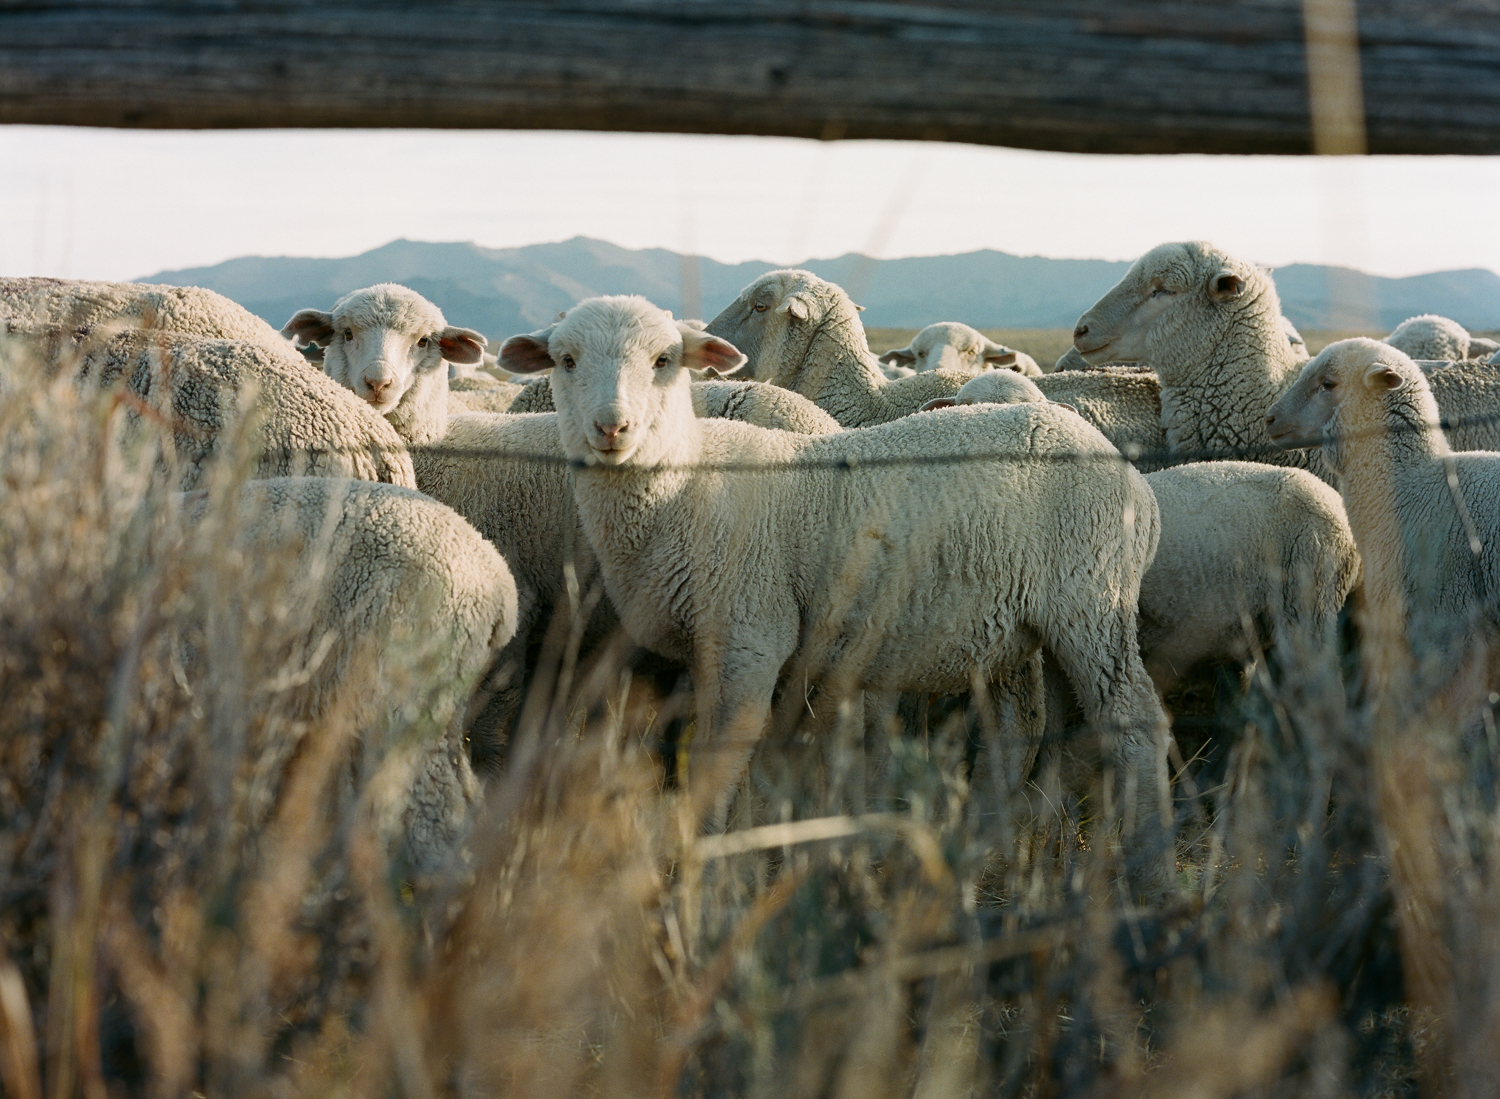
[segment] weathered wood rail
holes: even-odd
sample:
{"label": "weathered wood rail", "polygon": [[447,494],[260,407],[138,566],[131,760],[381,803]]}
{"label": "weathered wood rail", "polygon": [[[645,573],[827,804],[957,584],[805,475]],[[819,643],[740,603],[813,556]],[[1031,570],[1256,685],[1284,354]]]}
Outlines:
{"label": "weathered wood rail", "polygon": [[[1306,53],[1300,0],[994,0],[429,0],[420,4],[373,0],[0,0],[0,122],[128,127],[488,127],[743,133],[820,137],[927,138],[1069,151],[1294,153],[1310,151]],[[1358,12],[1368,150],[1379,153],[1494,153],[1500,150],[1500,6],[1478,0],[1365,0]]]}

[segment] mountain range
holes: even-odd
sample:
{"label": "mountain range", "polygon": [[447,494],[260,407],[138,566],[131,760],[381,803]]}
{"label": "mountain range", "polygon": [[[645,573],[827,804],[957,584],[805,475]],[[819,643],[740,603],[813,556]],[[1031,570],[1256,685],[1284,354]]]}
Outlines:
{"label": "mountain range", "polygon": [[[399,240],[349,258],[241,257],[208,267],[157,272],[141,281],[202,286],[224,294],[279,327],[300,307],[328,308],[348,290],[386,281],[403,283],[437,303],[451,323],[477,329],[493,339],[543,327],[580,299],[599,294],[638,293],[681,316],[712,317],[750,281],[776,265],[763,262],[728,264],[663,249],[629,250],[601,240],[579,237],[561,242],[495,250],[472,244]],[[940,320],[958,320],[982,328],[1071,328],[1079,316],[1127,271],[1128,262],[1049,258],[984,250],[961,254],[877,260],[855,253],[801,265],[845,287],[865,309],[866,326],[915,328]],[[1312,329],[1389,330],[1406,317],[1431,312],[1454,318],[1473,330],[1500,329],[1500,275],[1485,269],[1454,270],[1401,278],[1373,276],[1347,268],[1297,264],[1274,271],[1285,313],[1297,326]]]}

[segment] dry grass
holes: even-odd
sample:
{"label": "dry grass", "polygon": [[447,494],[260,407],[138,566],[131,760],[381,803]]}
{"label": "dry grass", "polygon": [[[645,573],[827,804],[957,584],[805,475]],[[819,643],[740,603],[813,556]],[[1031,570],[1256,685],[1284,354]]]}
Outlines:
{"label": "dry grass", "polygon": [[[8,1096],[770,1096],[805,1097],[1414,1096],[1419,1073],[1451,1094],[1478,1094],[1497,1006],[1489,749],[1454,738],[1451,721],[1367,698],[1356,653],[1272,653],[1246,690],[1231,673],[1201,677],[1174,695],[1180,756],[1174,759],[1177,877],[1160,905],[1137,907],[1119,885],[1127,855],[1104,824],[1102,780],[1076,781],[1059,749],[1025,781],[992,713],[972,698],[808,724],[802,697],[788,697],[739,790],[730,837],[698,837],[687,782],[712,759],[675,720],[682,699],[657,689],[622,645],[536,672],[526,713],[460,857],[438,880],[412,881],[377,828],[376,793],[400,773],[403,729],[373,742],[353,700],[309,714],[285,687],[306,582],[271,561],[245,562],[180,514],[155,434],[119,400],[20,377],[14,363],[0,375],[0,868],[0,1083]],[[412,636],[368,646],[341,698],[412,700],[407,740],[432,736],[420,703],[442,664]],[[248,465],[228,444],[208,476],[208,517],[227,506]],[[1090,746],[1088,730],[1060,729],[1055,749]]]}

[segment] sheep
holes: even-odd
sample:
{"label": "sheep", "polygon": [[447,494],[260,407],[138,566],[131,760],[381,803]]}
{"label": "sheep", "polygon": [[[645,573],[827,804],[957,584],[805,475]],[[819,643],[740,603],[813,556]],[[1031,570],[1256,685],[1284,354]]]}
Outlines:
{"label": "sheep", "polygon": [[[352,292],[339,299],[330,312],[307,307],[296,312],[282,329],[282,336],[325,347],[324,371],[386,417],[408,443],[421,445],[436,441],[445,431],[448,395],[445,363],[478,364],[488,343],[483,335],[470,329],[449,326],[440,310],[421,295],[397,284],[384,283]],[[442,375],[443,387],[415,382],[436,373]],[[426,402],[438,403],[442,408],[428,409]]]}
{"label": "sheep", "polygon": [[1136,370],[1093,369],[1057,372],[1032,380],[1038,389],[1052,402],[1065,404],[1074,409],[1143,471],[1158,467],[1167,448],[1167,439],[1161,425],[1162,405],[1161,390],[1155,374]]}
{"label": "sheep", "polygon": [[[1374,660],[1409,651],[1418,698],[1436,698],[1452,714],[1472,723],[1486,694],[1500,685],[1494,657],[1500,624],[1493,593],[1500,589],[1500,453],[1454,451],[1440,426],[1440,411],[1432,390],[1439,374],[1427,377],[1406,354],[1385,343],[1363,338],[1335,342],[1306,364],[1292,386],[1271,406],[1265,422],[1270,437],[1281,447],[1321,445],[1330,466],[1337,472],[1343,501],[1362,562],[1366,631],[1375,643],[1366,648]],[[1391,685],[1389,665],[1376,682]]]}
{"label": "sheep", "polygon": [[1463,326],[1448,318],[1432,314],[1426,314],[1406,319],[1382,341],[1399,350],[1414,360],[1435,360],[1462,361],[1470,356],[1470,335]]}
{"label": "sheep", "polygon": [[1043,373],[1030,356],[998,344],[970,326],[954,322],[941,322],[924,327],[905,347],[888,351],[879,357],[880,364],[893,364],[919,373],[943,367],[956,367],[975,371],[993,367],[1002,367],[1033,378]]}
{"label": "sheep", "polygon": [[[407,288],[386,284],[347,294],[335,308],[328,331],[316,310],[301,310],[287,325],[330,338],[328,365],[347,388],[362,392],[372,407],[379,408],[411,450],[416,488],[457,511],[500,551],[511,570],[518,588],[518,625],[511,643],[496,655],[486,689],[493,697],[473,732],[477,756],[488,760],[520,706],[522,670],[529,650],[541,643],[553,607],[579,590],[586,596],[596,566],[579,526],[554,414],[453,413],[448,374],[435,354],[446,326],[435,306]],[[586,623],[586,641],[594,642],[612,630],[615,619],[607,601],[600,600]],[[345,327],[356,334],[353,340],[336,338]],[[422,331],[431,334],[427,348],[419,345]],[[391,346],[382,362],[364,366]],[[454,348],[466,358],[478,348]],[[460,344],[469,339],[462,334],[452,337]]]}
{"label": "sheep", "polygon": [[[1268,273],[1202,241],[1159,245],[1136,262],[1119,283],[1079,319],[1074,344],[1089,362],[1122,361],[1150,363],[1160,384],[1161,424],[1170,449],[1187,453],[1253,451],[1278,464],[1301,465],[1328,480],[1332,479],[1320,455],[1271,451],[1265,429],[1266,412],[1293,383],[1304,363],[1286,335],[1275,287]],[[1446,417],[1470,419],[1452,428],[1457,445],[1488,449],[1500,447],[1500,378],[1479,363],[1459,363],[1432,374],[1431,389]]]}
{"label": "sheep", "polygon": [[251,474],[261,477],[295,474],[355,478],[415,488],[415,475],[404,444],[389,424],[305,362],[280,338],[271,346],[241,340],[203,339],[166,331],[128,330],[98,341],[89,330],[26,329],[11,323],[2,338],[29,349],[56,370],[72,370],[80,383],[104,387],[117,385],[141,403],[130,408],[138,425],[159,421],[170,427],[180,490],[190,490],[198,484],[210,459],[221,451],[221,437],[243,426],[253,426],[257,459]]}
{"label": "sheep", "polygon": [[1146,475],[1161,512],[1161,535],[1155,559],[1142,581],[1139,599],[1139,642],[1145,667],[1163,694],[1194,665],[1204,661],[1234,660],[1249,665],[1259,650],[1276,644],[1297,662],[1334,652],[1338,615],[1359,577],[1359,557],[1338,493],[1309,472],[1249,462],[1219,461],[1176,466]]}
{"label": "sheep", "polygon": [[494,650],[511,640],[517,628],[517,586],[502,556],[456,513],[412,489],[340,479],[291,477],[249,481],[226,506],[215,506],[207,491],[184,496],[185,514],[225,554],[240,555],[250,600],[268,589],[278,594],[279,608],[260,607],[254,614],[279,616],[293,641],[285,666],[306,670],[288,683],[291,711],[313,729],[331,715],[348,715],[359,734],[366,776],[414,728],[430,730],[430,743],[417,746],[414,775],[387,822],[388,833],[400,826],[410,860],[420,874],[438,869],[461,837],[478,788],[461,735],[466,702]]}
{"label": "sheep", "polygon": [[924,404],[921,410],[925,412],[943,408],[981,404],[1006,404],[1048,401],[1044,392],[1029,378],[1011,371],[989,370],[966,382],[952,398],[936,398]]}
{"label": "sheep", "polygon": [[0,318],[31,329],[54,325],[69,329],[131,328],[175,332],[203,338],[244,340],[277,350],[284,342],[269,324],[226,297],[203,288],[131,283],[93,282],[34,277],[30,278],[0,278]]}
{"label": "sheep", "polygon": [[[1277,643],[1302,660],[1333,651],[1337,617],[1359,574],[1358,554],[1337,492],[1308,472],[1247,462],[1223,461],[1178,466],[1146,475],[1160,509],[1161,536],[1153,562],[1142,580],[1139,598],[1139,646],[1146,669],[1163,695],[1193,665],[1206,661],[1232,660],[1251,665],[1258,650]],[[929,408],[978,403],[1010,403],[1047,400],[1035,382],[1014,374],[992,370],[967,383],[954,398],[929,401]]]}
{"label": "sheep", "polygon": [[[768,383],[724,380],[692,381],[691,390],[695,414],[701,417],[725,418],[753,424],[757,426],[806,434],[819,434],[840,430],[840,424],[815,404],[799,394]],[[524,387],[523,392],[508,409],[510,413],[555,411],[550,383],[545,377]]]}
{"label": "sheep", "polygon": [[889,422],[916,412],[930,399],[951,396],[978,371],[947,366],[888,382],[869,348],[854,304],[841,288],[804,270],[776,270],[755,279],[709,323],[706,331],[744,349],[750,361],[739,375],[799,392],[829,413],[844,428],[866,427]]}
{"label": "sheep", "polygon": [[[1056,362],[1052,372],[1071,370],[1083,370],[1110,367],[1130,367],[1131,363],[1102,363],[1092,368],[1075,345],[1068,349]],[[1291,321],[1283,316],[1281,322],[1289,343],[1298,358],[1304,360],[1308,357],[1307,349],[1305,341]]]}
{"label": "sheep", "polygon": [[[1135,646],[1135,601],[1157,538],[1157,506],[1142,476],[1077,415],[1043,404],[961,408],[855,432],[808,436],[694,416],[687,368],[739,362],[740,351],[719,336],[680,327],[642,297],[608,297],[585,300],[549,329],[505,341],[498,357],[517,374],[550,368],[564,453],[575,462],[573,494],[623,627],[638,644],[691,667],[698,706],[697,739],[717,750],[692,774],[709,822],[722,822],[734,781],[745,769],[783,672],[793,663],[813,674],[827,671],[834,687],[957,693],[986,678],[1019,668],[1043,645],[1058,658],[1092,722],[1121,734],[1117,747],[1134,793],[1125,812],[1148,829],[1163,810],[1166,719]],[[691,467],[750,460],[756,469],[743,475]],[[961,464],[928,461],[939,453],[966,456]]]}

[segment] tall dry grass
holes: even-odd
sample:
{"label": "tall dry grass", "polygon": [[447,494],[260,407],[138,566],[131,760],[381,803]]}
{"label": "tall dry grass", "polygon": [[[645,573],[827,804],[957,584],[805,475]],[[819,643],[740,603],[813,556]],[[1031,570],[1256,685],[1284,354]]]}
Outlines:
{"label": "tall dry grass", "polygon": [[[380,827],[382,792],[409,773],[411,748],[438,734],[424,702],[444,663],[419,627],[370,636],[332,701],[309,710],[294,681],[309,662],[309,579],[285,560],[234,553],[231,504],[250,464],[252,422],[224,445],[188,518],[150,420],[118,396],[83,392],[9,362],[0,373],[0,1083],[10,1096],[644,1096],[1388,1096],[1484,1093],[1496,1021],[1493,736],[1463,739],[1452,716],[1416,707],[1394,664],[1359,650],[1352,626],[1342,652],[1266,652],[1247,685],[1223,671],[1199,677],[1173,695],[1176,877],[1160,905],[1137,906],[1121,885],[1130,855],[1103,825],[1108,786],[1090,730],[1056,726],[1034,769],[982,690],[963,700],[816,700],[788,686],[722,835],[700,836],[691,790],[713,754],[693,741],[689,707],[621,643],[579,655],[565,620],[532,680],[525,712],[459,856],[438,878],[415,880]],[[406,726],[370,735],[370,699],[402,699]]]}

